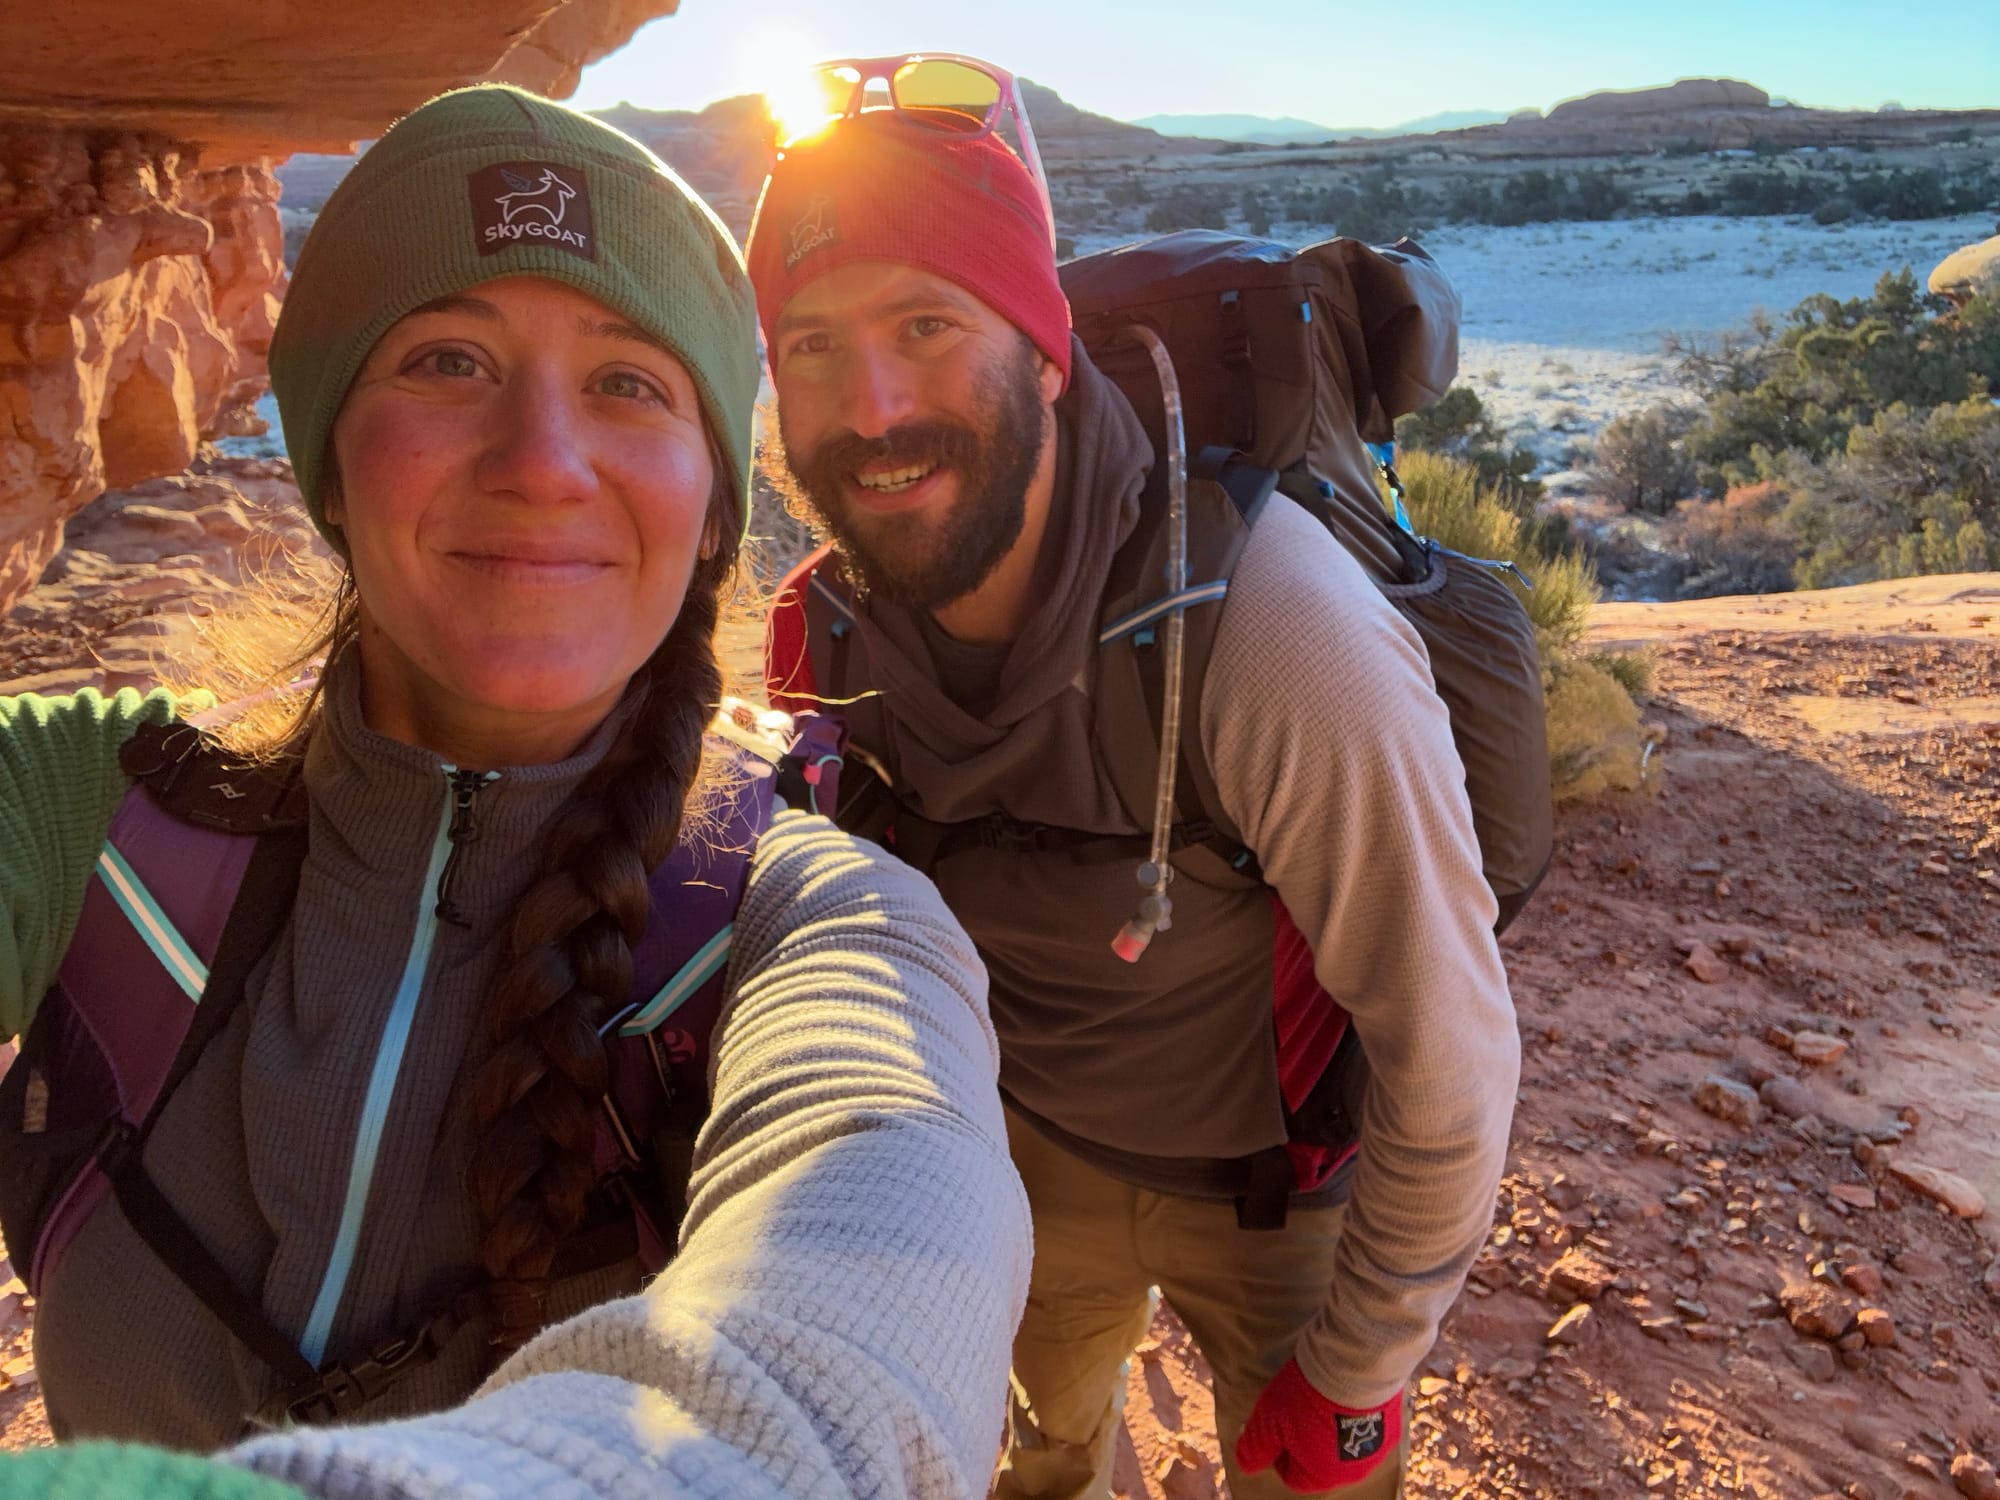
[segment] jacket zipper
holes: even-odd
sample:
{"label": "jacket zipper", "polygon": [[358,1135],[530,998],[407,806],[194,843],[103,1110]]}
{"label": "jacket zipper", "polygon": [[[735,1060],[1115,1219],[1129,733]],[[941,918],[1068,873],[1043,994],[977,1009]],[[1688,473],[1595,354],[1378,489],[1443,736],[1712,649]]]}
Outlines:
{"label": "jacket zipper", "polygon": [[342,1209],[332,1249],[299,1346],[302,1356],[316,1368],[322,1364],[329,1335],[351,1273],[381,1141],[441,919],[463,923],[450,899],[450,886],[456,874],[462,847],[478,835],[474,816],[479,791],[499,777],[497,772],[469,772],[445,763],[446,796],[421,889],[417,925],[378,1047],[358,1126]]}
{"label": "jacket zipper", "polygon": [[479,832],[474,816],[475,802],[479,791],[497,774],[454,769],[449,772],[451,800],[446,838],[450,845],[450,852],[437,884],[435,914],[437,918],[462,928],[470,925],[453,897],[464,848],[478,838]]}

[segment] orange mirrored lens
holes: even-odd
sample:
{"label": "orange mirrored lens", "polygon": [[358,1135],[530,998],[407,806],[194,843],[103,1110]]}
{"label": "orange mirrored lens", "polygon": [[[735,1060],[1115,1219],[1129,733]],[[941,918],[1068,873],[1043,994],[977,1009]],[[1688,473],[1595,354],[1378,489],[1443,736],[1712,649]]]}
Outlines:
{"label": "orange mirrored lens", "polygon": [[899,66],[892,79],[892,91],[896,104],[904,110],[932,110],[960,114],[983,126],[1001,97],[1001,83],[995,77],[960,62],[932,59],[918,59]]}

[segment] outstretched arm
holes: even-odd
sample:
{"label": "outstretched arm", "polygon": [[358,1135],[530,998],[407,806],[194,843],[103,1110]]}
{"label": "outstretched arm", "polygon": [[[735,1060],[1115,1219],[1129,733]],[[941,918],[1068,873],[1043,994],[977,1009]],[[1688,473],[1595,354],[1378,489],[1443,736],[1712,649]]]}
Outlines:
{"label": "outstretched arm", "polygon": [[25,1032],[44,991],[53,980],[76,924],[107,828],[130,783],[119,766],[118,751],[143,722],[164,722],[173,716],[175,701],[162,691],[144,697],[130,688],[108,698],[91,689],[65,697],[0,697],[0,1040]]}
{"label": "outstretched arm", "polygon": [[600,1307],[543,1334],[502,1367],[478,1398],[456,1411],[382,1427],[290,1433],[241,1446],[233,1460],[316,1493],[352,1497],[544,1493],[566,1485],[604,1496],[949,1496],[983,1494],[1000,1437],[1010,1341],[1024,1301],[1030,1247],[1026,1200],[1006,1153],[983,968],[927,880],[821,819],[786,813],[763,839],[737,921],[730,1001],[718,1029],[713,1111],[701,1139],[681,1253],[643,1295]]}

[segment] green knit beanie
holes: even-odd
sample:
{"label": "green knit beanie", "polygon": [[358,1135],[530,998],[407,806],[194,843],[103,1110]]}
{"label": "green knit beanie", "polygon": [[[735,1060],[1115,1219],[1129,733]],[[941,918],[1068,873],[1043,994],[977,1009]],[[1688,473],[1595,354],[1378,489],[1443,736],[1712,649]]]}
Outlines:
{"label": "green knit beanie", "polygon": [[706,422],[732,474],[739,511],[747,525],[753,413],[760,374],[753,297],[739,249],[724,225],[685,183],[639,142],[579,112],[511,86],[483,85],[443,94],[399,121],[364,154],[326,202],[298,258],[269,353],[271,377],[295,474],[312,519],[343,554],[345,542],[323,517],[323,486],[333,421],[369,351],[394,322],[418,306],[502,276],[530,273],[566,284],[597,299],[658,339],[686,365],[700,394]]}

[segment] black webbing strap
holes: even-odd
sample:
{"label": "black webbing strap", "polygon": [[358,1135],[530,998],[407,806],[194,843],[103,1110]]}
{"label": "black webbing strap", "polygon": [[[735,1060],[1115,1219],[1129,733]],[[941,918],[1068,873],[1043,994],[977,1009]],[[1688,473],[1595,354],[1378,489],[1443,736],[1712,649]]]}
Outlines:
{"label": "black webbing strap", "polygon": [[183,1284],[227,1327],[231,1334],[289,1384],[313,1380],[315,1372],[290,1339],[272,1324],[258,1301],[244,1293],[168,1201],[144,1169],[135,1138],[110,1169],[110,1181],[121,1209],[137,1234]]}
{"label": "black webbing strap", "polygon": [[465,1325],[488,1311],[487,1287],[483,1286],[464,1292],[414,1332],[384,1340],[360,1358],[331,1364],[317,1372],[308,1368],[302,1378],[290,1379],[260,1405],[250,1418],[249,1429],[281,1429],[287,1426],[330,1422],[350,1416],[438,1356]]}
{"label": "black webbing strap", "polygon": [[1249,1179],[1245,1192],[1235,1199],[1238,1227],[1248,1231],[1269,1231],[1283,1229],[1287,1220],[1289,1200],[1296,1185],[1296,1177],[1289,1154],[1283,1145],[1273,1145],[1246,1158]]}

